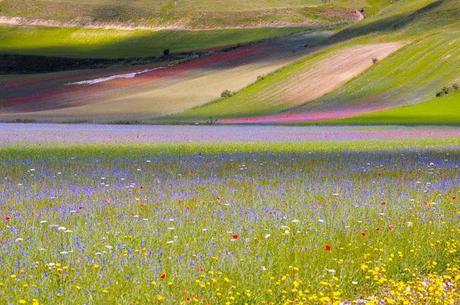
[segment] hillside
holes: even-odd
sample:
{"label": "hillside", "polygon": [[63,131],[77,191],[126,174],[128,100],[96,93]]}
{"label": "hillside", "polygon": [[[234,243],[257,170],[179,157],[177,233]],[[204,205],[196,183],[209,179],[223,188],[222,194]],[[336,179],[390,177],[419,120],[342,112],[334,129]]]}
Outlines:
{"label": "hillside", "polygon": [[192,28],[202,29],[232,27],[291,26],[304,26],[348,23],[360,17],[354,11],[365,7],[371,14],[383,1],[367,1],[363,0],[343,1],[297,0],[256,0],[252,1],[232,0],[225,1],[219,0],[159,0],[155,1],[141,0],[131,1],[97,0],[93,1],[85,0],[81,1],[61,0],[2,0],[0,4],[0,15],[7,17],[23,17],[22,22],[42,22],[48,20],[52,24],[59,26],[67,25],[82,26],[115,26],[169,27],[177,29]]}
{"label": "hillside", "polygon": [[71,71],[32,75],[26,78],[13,78],[0,83],[0,118],[7,119],[18,118],[51,121],[99,121],[110,122],[124,120],[135,121],[149,119],[172,113],[181,112],[189,108],[199,106],[219,97],[224,90],[238,91],[256,80],[258,76],[269,73],[299,59],[311,50],[303,46],[324,39],[329,33],[318,33],[314,32],[294,35],[262,42],[224,51],[218,51],[205,56],[173,65],[161,63],[127,67],[114,67],[103,69]]}
{"label": "hillside", "polygon": [[174,31],[170,30],[164,31],[99,29],[74,28],[6,26],[0,26],[0,54],[14,54],[44,56],[53,56],[77,58],[123,58],[140,57],[161,56],[164,50],[168,49],[173,53],[189,52],[221,47],[230,46],[281,36],[285,36],[303,30],[296,28],[276,28],[244,29],[197,31]]}
{"label": "hillside", "polygon": [[442,97],[436,97],[424,102],[413,105],[392,108],[387,110],[378,111],[349,118],[329,122],[329,124],[378,125],[388,125],[386,124],[396,125],[460,125],[460,92],[456,92]]}
{"label": "hillside", "polygon": [[[221,119],[233,119],[221,121],[228,123],[282,123],[326,120],[347,117],[371,111],[397,106],[422,102],[432,98],[437,90],[454,82],[459,77],[460,67],[460,51],[457,47],[460,43],[460,6],[458,1],[401,1],[385,9],[378,15],[346,29],[331,37],[326,48],[310,55],[293,65],[286,67],[230,97],[221,99],[202,107],[178,114],[172,119],[186,120],[204,120],[210,117]],[[384,42],[399,42],[407,45],[384,60],[379,60],[368,70],[338,88],[332,88],[331,92],[318,91],[323,82],[331,83],[331,72],[325,73],[322,79],[318,79],[316,74],[312,73],[312,67],[333,58],[337,50],[358,45]],[[299,79],[297,75],[308,75]],[[340,72],[340,65],[335,71]],[[295,94],[302,91],[306,94]]]}
{"label": "hillside", "polygon": [[[364,6],[369,15],[362,21],[335,31],[320,31],[323,27],[236,29],[193,31],[165,31],[9,26],[0,27],[0,52],[26,55],[64,56],[76,62],[85,62],[78,56],[113,61],[114,65],[87,68],[73,71],[29,75],[25,77],[12,75],[0,76],[0,119],[5,120],[128,122],[183,123],[268,123],[298,124],[345,123],[344,119],[359,117],[352,122],[369,124],[374,116],[366,117],[371,112],[389,111],[410,105],[433,105],[430,101],[439,89],[459,82],[460,76],[460,2],[453,0],[401,0],[397,1],[338,1],[328,5],[313,1],[286,1],[285,7],[298,8],[303,5],[324,9],[348,9]],[[210,11],[220,4],[223,11],[234,11],[233,1],[226,7],[220,2],[213,2]],[[267,9],[278,9],[281,2],[269,1],[264,3]],[[456,111],[455,103],[446,103],[442,111]],[[165,49],[169,49],[174,55],[161,58]],[[193,8],[186,5],[176,9],[192,12]],[[126,5],[140,5],[145,2],[126,2]],[[254,10],[250,3],[240,9]],[[186,52],[185,58],[175,57],[181,52]],[[423,124],[422,115],[416,121]],[[61,6],[68,1],[57,1]],[[440,124],[443,120],[430,120]]]}

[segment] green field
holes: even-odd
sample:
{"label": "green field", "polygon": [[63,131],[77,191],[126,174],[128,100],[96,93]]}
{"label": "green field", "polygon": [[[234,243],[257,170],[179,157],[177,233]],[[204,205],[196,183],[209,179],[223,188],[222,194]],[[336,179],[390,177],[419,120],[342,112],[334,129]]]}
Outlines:
{"label": "green field", "polygon": [[0,148],[2,217],[0,254],[4,268],[0,271],[0,302],[7,304],[151,304],[258,304],[327,305],[362,300],[369,304],[456,304],[460,298],[459,213],[459,143],[457,139],[366,141],[318,144],[314,143],[168,145],[154,146],[21,146]]}
{"label": "green field", "polygon": [[147,31],[90,29],[76,28],[21,27],[0,26],[0,53],[9,54],[51,56],[102,58],[144,57],[162,55],[165,48],[174,53],[187,52],[212,48],[229,46],[275,37],[283,36],[303,30],[302,28],[271,28],[239,30],[220,30],[199,32],[195,31]]}
{"label": "green field", "polygon": [[[347,119],[339,120],[330,122],[331,124],[375,125],[456,125],[460,125],[460,93],[453,93],[447,96],[439,98],[434,98],[428,101],[413,105],[393,108],[388,110],[380,111],[354,117]],[[327,125],[329,122],[325,122]]]}
{"label": "green field", "polygon": [[[0,305],[459,305],[460,297],[460,0],[0,0],[0,72],[0,112],[0,133]],[[23,16],[14,26],[12,16]]]}

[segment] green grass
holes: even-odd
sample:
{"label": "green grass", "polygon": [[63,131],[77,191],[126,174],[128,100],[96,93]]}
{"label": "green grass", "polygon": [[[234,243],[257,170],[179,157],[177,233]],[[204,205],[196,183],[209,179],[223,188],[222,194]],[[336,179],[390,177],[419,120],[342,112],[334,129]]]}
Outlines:
{"label": "green grass", "polygon": [[326,153],[367,152],[371,151],[384,153],[388,151],[417,149],[424,150],[436,150],[450,147],[454,149],[460,145],[460,138],[450,138],[432,139],[428,138],[424,139],[368,140],[353,140],[336,142],[332,141],[298,142],[231,143],[218,143],[214,142],[202,143],[174,144],[149,144],[135,145],[119,144],[115,145],[109,144],[72,144],[42,143],[38,146],[32,144],[22,143],[0,147],[0,156],[9,159],[24,159],[43,160],[51,157],[62,158],[72,155],[77,155],[87,158],[97,155],[110,159],[124,158],[129,155],[134,158],[142,158],[167,156],[196,155],[202,154],[209,155],[234,154],[243,153],[247,154],[268,153],[280,154],[299,153]]}
{"label": "green grass", "polygon": [[426,102],[418,104],[394,108],[387,110],[380,111],[341,120],[330,122],[334,124],[375,125],[422,125],[426,124],[435,125],[460,125],[460,93],[452,93],[447,96],[439,98],[434,98]]}
{"label": "green grass", "polygon": [[260,0],[250,1],[234,0],[228,1],[216,0],[168,0],[150,1],[146,0],[130,1],[101,0],[91,1],[77,1],[63,0],[59,1],[49,0],[2,0],[0,4],[0,14],[4,15],[67,21],[75,19],[86,22],[120,23],[140,25],[163,26],[174,25],[201,28],[248,26],[255,26],[285,23],[291,24],[308,23],[334,23],[349,22],[350,8],[368,7],[370,13],[389,2],[385,0],[374,0],[370,1],[360,0],[347,1],[341,0],[329,4],[319,0]]}
{"label": "green grass", "polygon": [[73,28],[23,27],[0,26],[0,53],[28,55],[103,58],[141,57],[162,55],[164,49],[168,48],[175,53],[192,51],[227,46],[281,36],[304,30],[297,28],[271,28],[240,30],[220,30],[199,32],[195,31],[133,31]]}
{"label": "green grass", "polygon": [[[410,304],[436,304],[440,296],[453,298],[453,304],[458,303],[460,256],[458,194],[459,165],[458,138],[449,143],[433,139],[416,141],[404,150],[396,144],[409,144],[404,140],[381,143],[380,147],[366,147],[365,141],[358,145],[359,151],[348,150],[350,143],[338,143],[320,152],[318,143],[291,144],[298,150],[286,149],[282,143],[255,146],[244,144],[230,148],[225,144],[196,146],[170,145],[166,146],[29,147],[0,148],[2,218],[0,223],[2,268],[0,272],[0,302],[7,304],[188,304],[321,304],[374,297],[378,300],[406,301]],[[442,290],[442,281],[449,281],[450,289]]]}

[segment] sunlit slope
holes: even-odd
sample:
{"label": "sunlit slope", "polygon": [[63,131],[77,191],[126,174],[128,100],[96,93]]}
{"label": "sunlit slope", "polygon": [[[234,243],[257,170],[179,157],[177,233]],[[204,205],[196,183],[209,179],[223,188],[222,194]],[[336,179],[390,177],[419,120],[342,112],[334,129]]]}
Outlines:
{"label": "sunlit slope", "polygon": [[186,52],[211,48],[227,46],[281,36],[300,31],[294,28],[279,28],[245,29],[198,31],[161,31],[131,30],[72,28],[6,26],[0,26],[0,53],[9,54],[88,58],[115,58],[136,57],[157,56],[162,55],[164,50],[168,49],[174,53]]}
{"label": "sunlit slope", "polygon": [[356,9],[367,8],[371,14],[390,1],[383,0],[375,1],[357,0],[347,1],[343,0],[330,2],[318,0],[253,0],[249,1],[237,0],[160,0],[150,1],[146,0],[128,1],[106,0],[84,1],[59,0],[2,0],[0,4],[0,15],[25,17],[29,20],[37,19],[70,22],[78,25],[121,24],[135,26],[164,26],[180,28],[201,28],[277,26],[301,24],[339,24],[352,22],[357,16],[352,12]]}
{"label": "sunlit slope", "polygon": [[[334,119],[353,115],[381,108],[421,102],[431,98],[438,89],[455,81],[460,74],[460,4],[456,1],[399,1],[394,7],[389,7],[381,14],[343,31],[331,38],[331,45],[315,54],[311,55],[300,62],[285,68],[248,87],[229,98],[224,98],[199,108],[176,115],[180,120],[202,120],[209,117],[218,118],[233,118],[273,114],[282,111],[289,111],[283,114],[283,122],[290,122],[289,113],[295,114],[293,121],[313,121],[319,119]],[[334,71],[339,72],[342,66],[332,59],[337,49],[365,44],[374,44],[391,41],[407,45],[384,60],[379,60],[366,71],[340,87],[320,97],[314,95],[322,92],[320,88],[334,80],[326,75],[319,81],[314,73],[309,73],[315,65],[330,58],[330,65]],[[262,120],[266,123],[277,123],[279,118],[275,116],[271,119]],[[295,93],[304,88],[304,95]],[[291,77],[306,74],[305,78]],[[273,92],[271,88],[283,88]],[[295,104],[291,99],[295,95]]]}
{"label": "sunlit slope", "polygon": [[333,121],[330,124],[348,124],[369,125],[386,124],[399,125],[403,124],[420,125],[432,124],[437,125],[460,125],[460,92],[458,93],[453,93],[443,97],[435,97],[428,101],[413,105],[391,108],[393,109],[379,111],[341,120]]}
{"label": "sunlit slope", "polygon": [[460,76],[460,50],[458,46],[460,42],[460,32],[446,31],[431,35],[414,41],[403,49],[344,86],[330,94],[309,103],[295,110],[301,112],[343,108],[368,109],[366,108],[396,106],[421,102],[431,98],[444,86],[452,84]]}
{"label": "sunlit slope", "polygon": [[273,113],[293,108],[302,104],[307,100],[315,99],[341,86],[373,65],[373,58],[382,59],[399,49],[404,43],[381,43],[347,46],[318,53],[283,69],[248,87],[231,97],[221,99],[199,108],[192,109],[182,114],[177,114],[175,118],[184,119],[190,118],[203,119],[211,117],[225,118],[252,115],[260,115]]}

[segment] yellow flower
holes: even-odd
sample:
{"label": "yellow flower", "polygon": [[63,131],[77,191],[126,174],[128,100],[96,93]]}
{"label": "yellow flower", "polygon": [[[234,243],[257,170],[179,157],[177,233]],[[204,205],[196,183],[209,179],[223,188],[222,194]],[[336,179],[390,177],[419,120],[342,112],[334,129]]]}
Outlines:
{"label": "yellow flower", "polygon": [[19,304],[26,304],[27,303],[26,300],[22,299],[20,299],[19,302]]}

